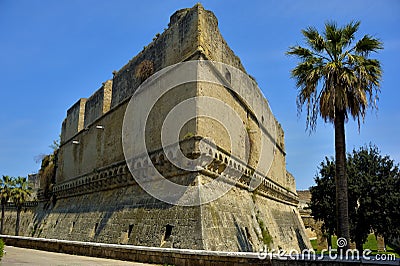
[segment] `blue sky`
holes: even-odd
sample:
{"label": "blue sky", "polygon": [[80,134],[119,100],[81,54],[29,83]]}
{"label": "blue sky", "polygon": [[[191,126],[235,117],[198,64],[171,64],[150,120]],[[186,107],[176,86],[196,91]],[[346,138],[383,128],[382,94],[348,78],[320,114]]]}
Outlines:
{"label": "blue sky", "polygon": [[[0,127],[0,175],[23,176],[38,170],[40,165],[33,160],[35,156],[52,152],[49,146],[58,137],[67,109],[81,97],[88,97],[106,80],[112,78],[112,70],[118,70],[147,45],[157,33],[167,27],[170,17],[177,9],[192,7],[197,1],[182,0],[138,1],[63,0],[59,1],[0,0],[0,92],[1,98]],[[378,111],[369,111],[359,134],[356,122],[350,120],[346,127],[347,147],[348,151],[370,142],[376,144],[383,154],[389,154],[396,162],[400,162],[400,130],[399,91],[400,77],[398,63],[400,59],[400,0],[375,1],[366,0],[358,1],[297,1],[287,0],[267,1],[263,0],[257,1],[214,0],[201,2],[205,8],[214,12],[218,19],[221,32],[232,49],[241,59],[248,73],[255,77],[260,87],[270,103],[271,109],[285,130],[287,158],[287,169],[295,175],[298,189],[305,189],[312,185],[318,164],[327,156],[334,155],[334,133],[332,125],[319,120],[316,131],[311,135],[305,131],[305,114],[298,116],[295,103],[296,93],[294,82],[290,77],[290,71],[298,61],[284,54],[290,45],[304,44],[300,30],[312,25],[320,29],[327,20],[334,20],[343,25],[353,20],[360,20],[361,24],[358,37],[368,33],[383,40],[385,49],[373,56],[380,60],[384,70]]]}

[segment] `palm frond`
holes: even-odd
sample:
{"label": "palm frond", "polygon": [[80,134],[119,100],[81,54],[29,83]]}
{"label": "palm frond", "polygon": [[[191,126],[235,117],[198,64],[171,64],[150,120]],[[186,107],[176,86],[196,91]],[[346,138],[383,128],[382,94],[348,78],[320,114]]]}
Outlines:
{"label": "palm frond", "polygon": [[327,22],[325,25],[325,30],[324,34],[325,38],[326,46],[325,48],[327,53],[330,55],[333,60],[337,60],[339,55],[341,52],[340,42],[342,38],[342,32],[337,26],[336,22]]}
{"label": "palm frond", "polygon": [[369,35],[365,35],[364,37],[357,42],[354,48],[354,49],[356,53],[365,57],[366,56],[370,56],[368,55],[372,52],[376,52],[381,49],[383,49],[383,43]]}
{"label": "palm frond", "polygon": [[296,79],[296,85],[299,89],[297,100],[297,104],[299,115],[302,111],[302,106],[306,104],[307,116],[307,122],[306,127],[312,130],[315,128],[316,122],[318,115],[318,98],[317,89],[319,81],[323,75],[322,66],[323,68],[323,61],[321,58],[313,57],[309,57],[308,60],[301,63],[295,68],[292,71],[292,77]]}
{"label": "palm frond", "polygon": [[342,29],[342,36],[340,43],[343,48],[344,48],[350,45],[353,40],[354,40],[355,36],[354,36],[358,29],[360,25],[360,22],[358,21],[355,22],[353,21],[348,24]]}
{"label": "palm frond", "polygon": [[323,38],[319,33],[315,27],[308,27],[306,30],[302,30],[302,32],[306,39],[307,44],[312,48],[315,52],[320,53],[325,49],[325,43]]}
{"label": "palm frond", "polygon": [[325,23],[325,30],[324,35],[326,40],[332,42],[332,43],[336,43],[340,41],[341,37],[341,34],[336,22],[332,21],[329,21]]}
{"label": "palm frond", "polygon": [[295,55],[302,59],[302,60],[306,60],[313,56],[313,54],[309,49],[301,47],[302,46],[294,46],[290,47],[288,52],[285,53],[288,55]]}

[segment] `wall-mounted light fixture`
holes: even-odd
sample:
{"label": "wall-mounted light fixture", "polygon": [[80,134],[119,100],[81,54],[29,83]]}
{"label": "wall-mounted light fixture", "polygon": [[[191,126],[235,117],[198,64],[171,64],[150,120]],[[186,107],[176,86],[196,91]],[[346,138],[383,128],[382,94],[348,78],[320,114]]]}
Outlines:
{"label": "wall-mounted light fixture", "polygon": [[78,140],[74,140],[73,139],[72,144],[78,145],[80,142]]}
{"label": "wall-mounted light fixture", "polygon": [[96,128],[99,129],[104,129],[104,126],[101,125],[97,125]]}

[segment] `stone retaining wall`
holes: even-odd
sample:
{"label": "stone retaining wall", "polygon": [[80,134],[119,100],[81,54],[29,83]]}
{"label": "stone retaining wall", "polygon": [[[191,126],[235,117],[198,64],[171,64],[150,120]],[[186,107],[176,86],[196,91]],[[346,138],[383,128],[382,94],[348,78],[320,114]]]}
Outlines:
{"label": "stone retaining wall", "polygon": [[[185,265],[187,266],[196,265],[260,265],[285,266],[290,265],[339,266],[376,265],[385,265],[379,264],[369,263],[362,261],[339,261],[325,260],[321,261],[307,260],[290,260],[268,259],[262,260],[258,258],[258,253],[242,252],[230,252],[178,249],[125,245],[121,245],[73,241],[50,239],[23,237],[18,237],[6,235],[0,235],[6,245],[57,252],[79,255],[98,257],[140,262],[160,264]],[[398,265],[398,261],[394,261],[391,265]]]}

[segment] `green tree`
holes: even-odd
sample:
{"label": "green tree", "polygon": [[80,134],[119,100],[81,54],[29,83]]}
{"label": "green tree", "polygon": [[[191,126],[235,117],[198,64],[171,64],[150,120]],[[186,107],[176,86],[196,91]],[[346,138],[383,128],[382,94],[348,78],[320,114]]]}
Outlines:
{"label": "green tree", "polygon": [[32,190],[28,185],[27,179],[24,177],[18,177],[15,182],[15,185],[11,192],[11,197],[15,205],[17,211],[16,224],[15,231],[15,235],[18,236],[19,234],[20,215],[23,204],[28,200],[31,194],[31,190]]}
{"label": "green tree", "polygon": [[352,230],[351,234],[359,250],[362,250],[362,245],[367,238],[369,232],[373,230],[376,235],[381,235],[388,239],[400,235],[400,212],[398,206],[400,206],[400,185],[399,181],[400,175],[399,167],[395,163],[389,156],[382,156],[377,146],[371,145],[362,147],[358,150],[354,150],[349,158],[348,167],[352,185],[352,196],[355,206],[354,211],[350,216],[352,221]]}
{"label": "green tree", "polygon": [[[348,154],[346,164],[349,184],[348,188],[349,202],[350,232],[350,239],[355,242],[358,250],[362,252],[363,246],[371,230],[387,239],[400,235],[400,217],[399,208],[395,207],[400,205],[400,173],[399,168],[389,156],[381,156],[379,150],[376,146],[370,144]],[[314,218],[323,222],[323,231],[330,235],[335,228],[333,215],[336,203],[332,200],[335,196],[334,185],[334,176],[335,162],[327,158],[321,164],[318,175],[315,177],[316,185],[310,188],[312,196],[310,206]]]}
{"label": "green tree", "polygon": [[0,178],[0,192],[1,208],[2,208],[1,212],[1,216],[0,233],[1,234],[3,233],[4,223],[5,211],[5,207],[11,196],[11,192],[13,187],[15,183],[13,178],[9,176],[5,176],[3,175],[1,180]]}
{"label": "green tree", "polygon": [[378,178],[381,160],[378,150],[373,151],[374,148],[370,145],[370,147],[362,147],[358,150],[354,149],[352,153],[347,156],[347,170],[349,178],[349,201],[350,231],[351,240],[356,243],[356,247],[359,251],[363,251],[363,245],[372,229],[373,208],[381,208],[375,205],[375,199],[376,191],[380,186]]}
{"label": "green tree", "polygon": [[309,27],[302,31],[309,49],[299,46],[290,47],[287,54],[298,57],[301,61],[292,71],[292,76],[296,81],[296,87],[298,88],[297,105],[300,113],[305,104],[307,111],[307,128],[314,130],[319,114],[327,122],[333,123],[335,131],[335,153],[336,167],[335,172],[337,231],[339,237],[344,237],[349,244],[348,191],[346,169],[345,123],[350,115],[357,120],[360,126],[360,118],[364,119],[368,105],[374,107],[381,79],[381,67],[378,60],[368,58],[371,53],[383,48],[383,43],[367,34],[353,45],[355,35],[361,22],[352,22],[340,29],[335,22],[327,22],[322,36],[315,27]]}

